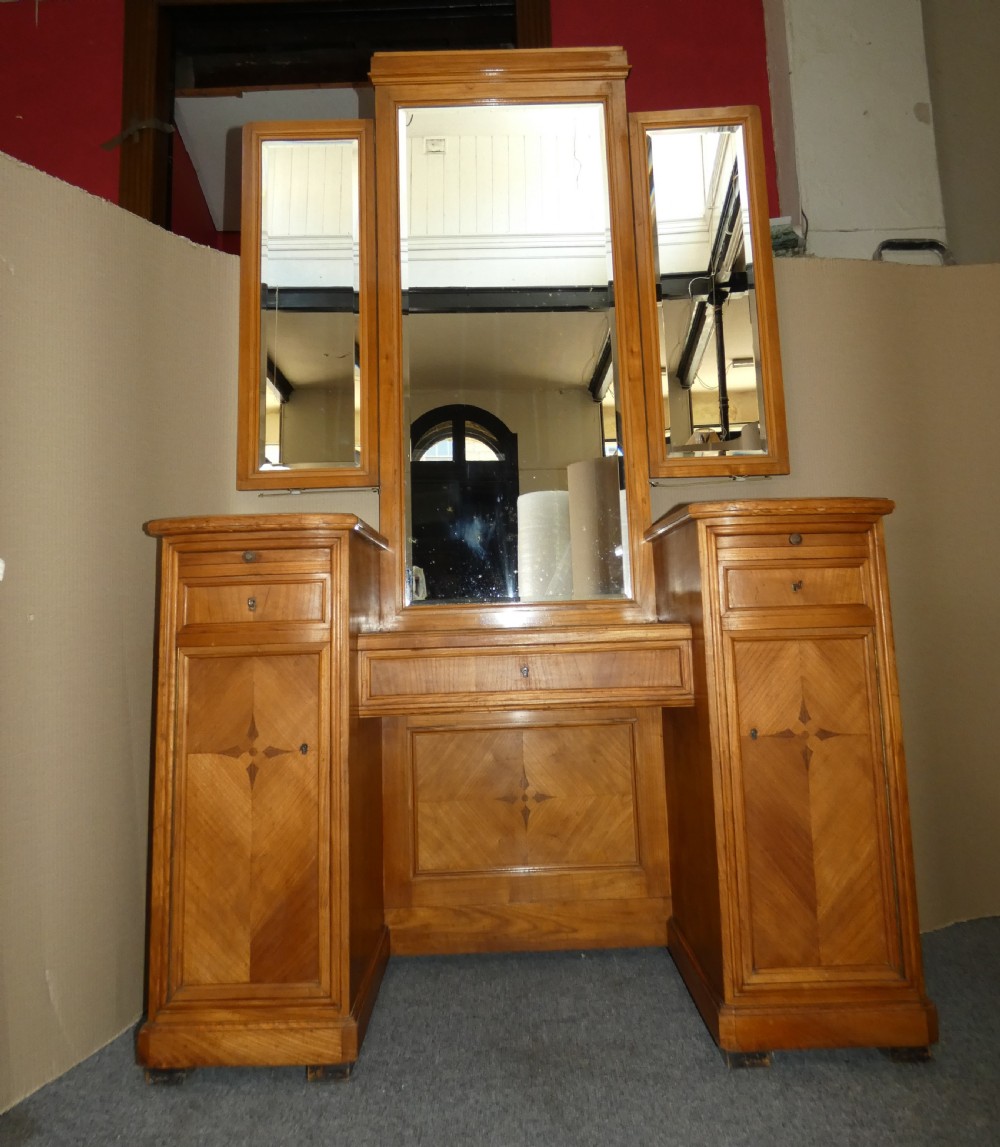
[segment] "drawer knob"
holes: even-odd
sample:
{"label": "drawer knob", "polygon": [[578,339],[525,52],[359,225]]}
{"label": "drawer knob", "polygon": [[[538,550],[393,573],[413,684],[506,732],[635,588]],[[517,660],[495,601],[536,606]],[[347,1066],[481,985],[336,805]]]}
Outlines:
{"label": "drawer knob", "polygon": [[248,610],[252,612],[255,611],[257,603],[255,597],[249,597],[247,600],[247,604]]}
{"label": "drawer knob", "polygon": [[529,667],[526,665],[522,665],[520,669],[520,673],[523,679],[529,677]]}
{"label": "drawer knob", "polygon": [[248,550],[243,552],[242,557],[244,562],[251,563],[257,560],[258,554],[254,551]]}
{"label": "drawer knob", "polygon": [[790,584],[793,592],[798,592],[803,586],[803,580],[798,580]]}
{"label": "drawer knob", "polygon": [[799,546],[802,542],[802,535],[799,533],[793,533],[789,535],[789,544]]}

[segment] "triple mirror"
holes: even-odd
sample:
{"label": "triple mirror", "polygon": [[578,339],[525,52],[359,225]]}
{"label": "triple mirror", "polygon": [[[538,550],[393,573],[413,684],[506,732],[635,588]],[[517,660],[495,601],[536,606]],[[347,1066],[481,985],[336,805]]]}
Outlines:
{"label": "triple mirror", "polygon": [[640,538],[648,520],[650,478],[786,472],[787,458],[760,124],[755,108],[633,115],[629,129],[623,96],[627,62],[617,48],[547,52],[457,53],[411,53],[373,57],[378,132],[376,173],[370,123],[258,124],[245,128],[239,473],[240,488],[285,489],[381,485],[380,528],[392,541],[392,590],[399,611],[416,615],[430,605],[570,607],[575,603],[635,603],[650,585]]}

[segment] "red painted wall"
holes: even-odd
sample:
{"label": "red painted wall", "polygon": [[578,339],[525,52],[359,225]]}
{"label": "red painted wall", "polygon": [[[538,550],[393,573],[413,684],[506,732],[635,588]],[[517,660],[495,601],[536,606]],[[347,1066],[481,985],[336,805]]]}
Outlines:
{"label": "red painted wall", "polygon": [[[114,202],[117,198],[119,151],[100,147],[119,132],[121,124],[121,66],[124,16],[122,0],[8,0],[0,4],[0,151]],[[633,67],[626,88],[630,111],[751,103],[762,107],[772,216],[778,214],[763,19],[762,0],[572,0],[550,0],[554,46],[622,45]],[[184,202],[190,191],[188,171],[179,171],[181,186],[175,186],[175,207],[185,220],[198,220],[203,206]],[[203,218],[188,228],[202,235]]]}
{"label": "red painted wall", "polygon": [[101,145],[119,133],[121,125],[121,91],[124,13],[122,0],[11,0],[0,4],[0,151],[104,198],[117,202],[119,163],[118,149],[104,150]]}
{"label": "red painted wall", "polygon": [[642,111],[749,104],[760,106],[764,127],[770,214],[779,215],[773,142],[762,0],[556,0],[550,0],[553,46],[566,47],[612,45],[624,47],[632,69],[625,86],[629,111]]}

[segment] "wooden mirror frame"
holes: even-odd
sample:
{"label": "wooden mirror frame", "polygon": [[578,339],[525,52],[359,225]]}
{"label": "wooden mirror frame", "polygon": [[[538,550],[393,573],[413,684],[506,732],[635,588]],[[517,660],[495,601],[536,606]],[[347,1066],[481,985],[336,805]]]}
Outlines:
{"label": "wooden mirror frame", "polygon": [[[754,106],[735,106],[710,109],[633,113],[629,117],[637,263],[639,279],[639,308],[649,436],[649,468],[652,479],[787,474],[789,463],[774,282],[762,128],[759,109]],[[646,132],[662,129],[701,128],[730,125],[742,128],[747,167],[748,213],[753,251],[763,412],[768,452],[756,455],[682,457],[667,454],[660,375],[659,320],[657,310],[654,236],[650,205],[651,176],[646,143]]]}
{"label": "wooden mirror frame", "polygon": [[[237,489],[284,490],[373,487],[378,484],[379,463],[377,398],[376,287],[373,124],[369,121],[304,121],[248,123],[243,129],[243,142],[240,291],[239,385],[237,440]],[[261,294],[260,258],[262,229],[261,147],[268,141],[356,141],[358,145],[359,308],[358,337],[360,375],[360,460],[357,466],[313,466],[287,470],[263,470],[259,465]]]}
{"label": "wooden mirror frame", "polygon": [[[513,51],[380,53],[373,55],[370,75],[375,88],[379,273],[379,395],[381,462],[380,531],[390,540],[390,551],[383,563],[382,599],[384,628],[406,630],[489,628],[508,629],[561,626],[608,626],[655,619],[652,560],[642,538],[650,517],[645,408],[643,393],[624,83],[629,65],[621,48],[581,48]],[[398,109],[406,107],[484,104],[590,102],[604,106],[612,242],[617,349],[632,585],[630,598],[542,603],[407,605],[405,593],[406,478],[410,428],[403,426],[402,312],[400,266]]]}

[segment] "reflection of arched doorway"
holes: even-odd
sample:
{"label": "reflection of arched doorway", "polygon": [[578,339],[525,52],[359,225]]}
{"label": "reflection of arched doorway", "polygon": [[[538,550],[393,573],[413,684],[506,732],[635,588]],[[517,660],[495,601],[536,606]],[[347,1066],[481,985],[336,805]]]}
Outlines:
{"label": "reflection of arched doorway", "polygon": [[500,419],[478,407],[457,404],[436,408],[417,418],[411,426],[411,514],[412,564],[424,570],[428,601],[458,601],[516,600],[517,593],[517,509],[518,481],[516,437]]}

